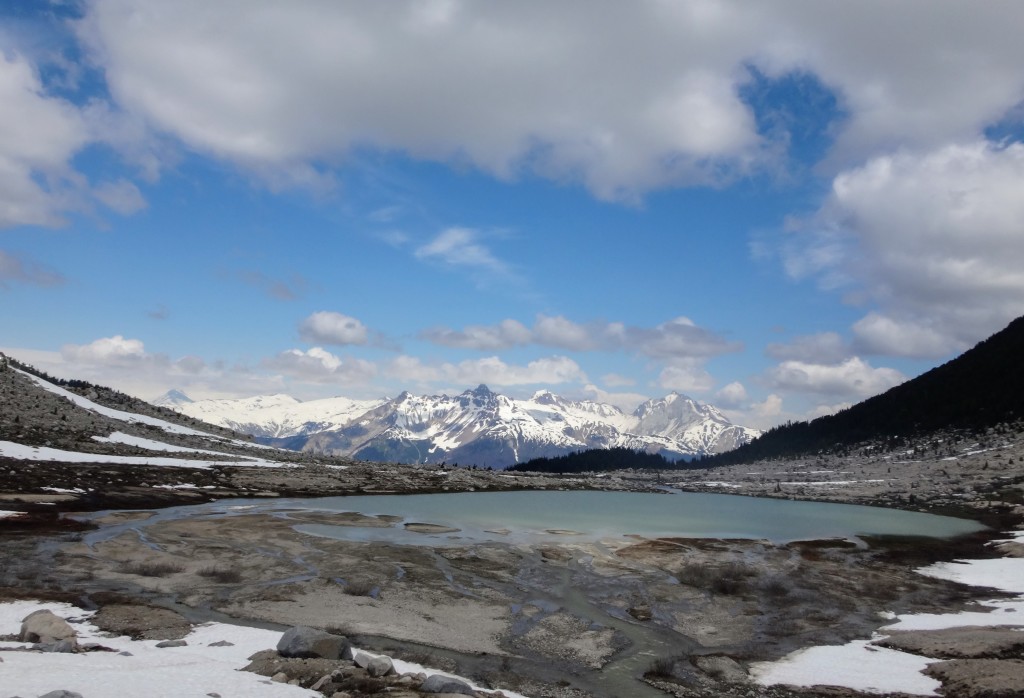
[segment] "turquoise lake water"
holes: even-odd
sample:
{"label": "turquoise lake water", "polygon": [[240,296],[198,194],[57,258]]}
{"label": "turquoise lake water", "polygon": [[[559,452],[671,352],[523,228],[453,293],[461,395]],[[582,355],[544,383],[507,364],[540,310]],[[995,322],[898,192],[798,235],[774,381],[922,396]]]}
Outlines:
{"label": "turquoise lake water", "polygon": [[[533,541],[554,536],[565,539],[571,532],[586,539],[635,535],[647,537],[700,537],[765,539],[776,541],[827,538],[851,538],[861,535],[901,535],[949,538],[985,529],[984,525],[971,520],[876,507],[693,493],[658,494],[578,491],[527,491],[515,492],[361,496],[279,500],[272,505],[276,509],[296,508],[314,511],[358,512],[370,515],[390,515],[403,517],[395,527],[382,529],[308,524],[297,527],[307,533],[350,540],[386,540],[404,543],[479,540]],[[455,533],[418,534],[404,530],[404,523],[429,523],[460,529]]]}

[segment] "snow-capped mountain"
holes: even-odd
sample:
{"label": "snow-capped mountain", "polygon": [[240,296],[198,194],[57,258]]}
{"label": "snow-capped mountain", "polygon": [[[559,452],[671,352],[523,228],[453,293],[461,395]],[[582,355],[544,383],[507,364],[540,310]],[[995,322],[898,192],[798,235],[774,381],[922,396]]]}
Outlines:
{"label": "snow-capped mountain", "polygon": [[588,401],[572,401],[544,390],[523,401],[494,393],[483,385],[458,395],[415,396],[406,392],[393,399],[356,400],[340,397],[301,402],[283,394],[243,399],[192,401],[176,390],[156,401],[192,417],[254,435],[266,442],[298,450],[350,456],[365,460],[413,463],[455,463],[466,465],[505,467],[540,456],[554,456],[584,449],[622,447],[661,453],[670,458],[685,458],[733,449],[759,435],[758,431],[732,424],[719,410],[676,393],[643,403],[630,415],[611,405]]}

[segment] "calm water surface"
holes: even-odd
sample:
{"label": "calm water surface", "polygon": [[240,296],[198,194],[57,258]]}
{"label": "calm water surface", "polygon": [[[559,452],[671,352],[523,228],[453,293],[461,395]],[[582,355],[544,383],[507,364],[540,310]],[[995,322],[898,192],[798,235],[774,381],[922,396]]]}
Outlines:
{"label": "calm water surface", "polygon": [[[982,524],[969,520],[885,508],[697,493],[658,494],[578,491],[527,491],[515,492],[361,496],[280,500],[273,507],[400,516],[404,519],[395,528],[377,529],[323,525],[302,525],[297,528],[306,533],[352,540],[388,540],[436,545],[439,541],[494,540],[528,541],[574,533],[587,539],[633,535],[648,537],[708,537],[765,539],[776,541],[886,534],[948,538],[985,529]],[[432,523],[459,529],[458,533],[420,534],[404,530],[402,523]]]}

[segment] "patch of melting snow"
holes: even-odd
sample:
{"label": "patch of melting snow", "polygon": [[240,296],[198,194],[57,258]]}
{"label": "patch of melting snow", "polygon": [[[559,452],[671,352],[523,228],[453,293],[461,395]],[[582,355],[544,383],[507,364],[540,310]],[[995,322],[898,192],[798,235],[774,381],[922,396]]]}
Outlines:
{"label": "patch of melting snow", "polygon": [[[183,647],[157,648],[157,640],[132,640],[126,636],[108,637],[88,621],[94,613],[65,603],[26,601],[0,603],[0,634],[18,634],[22,619],[38,610],[49,610],[73,624],[80,644],[98,643],[116,652],[58,653],[3,651],[3,688],[5,693],[38,695],[55,690],[69,690],[88,696],[146,696],[150,698],[174,698],[215,694],[261,698],[322,698],[319,692],[273,681],[266,677],[240,669],[248,664],[250,656],[262,650],[276,648],[281,632],[214,622],[194,626]],[[396,672],[440,674],[465,681],[476,689],[488,692],[463,677],[425,667],[419,664],[392,659]],[[24,648],[26,643],[0,641],[0,651]],[[517,692],[502,691],[509,698],[526,698]],[[372,657],[383,656],[366,650],[358,650]]]}
{"label": "patch of melting snow", "polygon": [[0,510],[0,518],[10,518],[22,516],[24,515],[24,512],[16,511]]}
{"label": "patch of melting snow", "polygon": [[[870,640],[857,640],[841,646],[813,647],[795,652],[776,662],[764,662],[751,665],[751,675],[760,685],[789,684],[807,687],[817,685],[841,686],[871,693],[903,692],[915,695],[935,696],[941,683],[920,673],[927,664],[938,660],[871,645],[873,641],[883,638],[886,634],[877,634]],[[1024,631],[1024,558],[997,558],[940,563],[916,570],[921,574],[980,587],[987,587],[1021,595],[1015,599],[983,601],[977,605],[983,610],[944,614],[910,614],[898,616],[884,611],[884,617],[898,621],[880,629],[886,631],[934,630],[970,626],[1019,626]],[[1008,534],[1014,539],[1024,538],[1024,531],[1013,531]]]}
{"label": "patch of melting snow", "polygon": [[69,451],[47,447],[34,447],[7,441],[0,441],[0,456],[21,460],[87,463],[102,463],[132,465],[163,466],[170,466],[201,469],[207,469],[213,466],[239,466],[282,467],[287,464],[243,456],[239,456],[239,460],[226,460],[231,454],[221,454],[225,460],[201,460],[167,457],[121,456]]}

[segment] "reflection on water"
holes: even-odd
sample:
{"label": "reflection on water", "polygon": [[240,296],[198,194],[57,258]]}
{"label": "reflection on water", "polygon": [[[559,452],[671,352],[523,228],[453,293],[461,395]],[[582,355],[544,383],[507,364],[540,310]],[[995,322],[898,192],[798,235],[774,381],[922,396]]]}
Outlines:
{"label": "reflection on water", "polygon": [[826,503],[754,498],[726,495],[692,493],[662,494],[574,491],[521,492],[359,496],[277,501],[277,506],[316,511],[359,512],[363,514],[401,516],[404,523],[427,523],[458,529],[457,533],[415,533],[402,526],[381,529],[306,523],[297,529],[310,534],[349,540],[384,541],[407,544],[460,544],[484,540],[520,543],[557,539],[589,540],[632,535],[647,537],[697,537],[763,539],[779,542],[813,538],[850,538],[860,535],[903,535],[948,538],[985,529],[976,521],[891,509]]}

